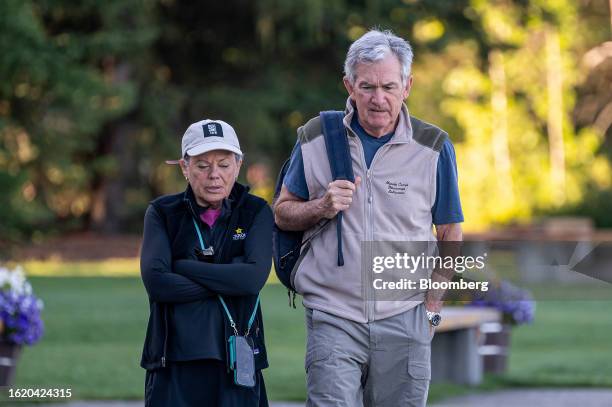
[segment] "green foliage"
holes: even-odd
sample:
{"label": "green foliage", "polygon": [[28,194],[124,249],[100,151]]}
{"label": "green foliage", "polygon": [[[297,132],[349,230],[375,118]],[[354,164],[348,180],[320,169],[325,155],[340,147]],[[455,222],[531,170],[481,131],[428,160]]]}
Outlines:
{"label": "green foliage", "polygon": [[1,31],[0,52],[2,59],[0,74],[3,78],[0,99],[3,112],[0,127],[0,173],[10,186],[8,193],[12,199],[6,209],[7,215],[14,220],[5,231],[8,236],[30,231],[43,225],[39,220],[47,220],[47,226],[56,226],[55,220],[64,220],[81,216],[91,207],[92,191],[95,177],[114,175],[114,156],[100,153],[108,137],[107,129],[110,124],[134,110],[138,104],[138,81],[131,79],[127,58],[139,59],[153,38],[153,30],[145,25],[142,17],[146,12],[138,1],[92,2],[79,3],[58,1],[33,2],[25,1],[6,1],[0,5]]}
{"label": "green foliage", "polygon": [[583,200],[588,186],[596,179],[600,187],[611,186],[609,161],[599,152],[602,141],[591,130],[576,131],[570,120],[578,71],[576,50],[581,44],[581,32],[578,27],[576,2],[566,0],[521,2],[472,0],[466,12],[482,36],[478,48],[466,43],[453,45],[444,51],[448,54],[461,53],[465,57],[448,71],[441,85],[446,96],[441,105],[443,111],[457,121],[464,138],[456,147],[459,163],[460,181],[464,210],[470,228],[484,228],[493,224],[528,221],[536,212],[552,211]]}
{"label": "green foliage", "polygon": [[[178,169],[164,164],[164,160],[178,157],[180,136],[189,123],[207,117],[228,120],[236,128],[246,151],[246,166],[259,162],[268,165],[272,176],[295,142],[295,129],[323,109],[342,109],[347,95],[341,83],[343,59],[349,44],[372,26],[391,29],[411,42],[415,50],[414,85],[408,101],[411,112],[448,130],[457,148],[462,195],[468,228],[483,228],[492,224],[527,220],[534,214],[574,206],[583,201],[588,183],[603,191],[611,186],[609,159],[602,154],[601,140],[591,129],[575,130],[569,115],[575,101],[574,90],[582,76],[577,60],[588,48],[605,39],[608,31],[583,28],[607,25],[607,16],[599,11],[603,2],[482,0],[443,2],[431,0],[324,1],[278,0],[207,2],[182,2],[171,0],[46,0],[0,1],[0,192],[2,239],[24,238],[36,231],[48,232],[82,228],[114,232],[139,230],[144,209],[150,198],[184,188]],[[560,145],[551,150],[551,133]]]}

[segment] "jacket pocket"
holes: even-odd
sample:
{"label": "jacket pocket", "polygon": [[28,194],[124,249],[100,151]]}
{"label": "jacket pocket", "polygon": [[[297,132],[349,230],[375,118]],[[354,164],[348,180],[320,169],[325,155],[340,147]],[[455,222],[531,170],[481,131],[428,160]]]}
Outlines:
{"label": "jacket pocket", "polygon": [[254,330],[255,331],[252,337],[254,342],[254,350],[253,348],[255,362],[256,370],[264,369],[268,367],[267,352],[265,346],[265,342],[263,336],[257,326]]}

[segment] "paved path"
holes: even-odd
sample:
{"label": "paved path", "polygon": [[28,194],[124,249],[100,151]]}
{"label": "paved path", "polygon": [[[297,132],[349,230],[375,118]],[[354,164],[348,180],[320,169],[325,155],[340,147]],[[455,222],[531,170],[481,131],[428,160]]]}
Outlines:
{"label": "paved path", "polygon": [[[518,406],[525,407],[608,407],[612,406],[612,389],[533,389],[505,390],[451,398],[435,404],[432,404],[428,407],[514,407]],[[76,401],[62,404],[48,404],[47,407],[143,407],[142,401],[132,401],[128,402],[120,401],[94,402]],[[271,402],[270,407],[303,407],[304,403]]]}
{"label": "paved path", "polygon": [[[40,404],[32,405],[34,404],[23,405],[22,403],[16,404],[16,406],[23,407],[42,407],[40,406],[49,407],[143,407],[143,401],[74,401],[72,402],[64,403]],[[271,402],[269,407],[304,407],[304,403],[282,402]],[[0,402],[0,406],[2,406],[3,402]]]}
{"label": "paved path", "polygon": [[510,390],[497,391],[453,398],[431,405],[430,407],[513,407],[519,406],[556,407],[607,407],[612,406],[612,389],[568,389],[561,388],[557,389],[532,389]]}

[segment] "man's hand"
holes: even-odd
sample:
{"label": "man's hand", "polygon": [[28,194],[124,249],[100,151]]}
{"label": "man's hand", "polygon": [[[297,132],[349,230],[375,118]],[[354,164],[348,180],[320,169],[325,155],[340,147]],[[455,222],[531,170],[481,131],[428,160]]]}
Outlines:
{"label": "man's hand", "polygon": [[[443,301],[434,300],[428,299],[426,299],[425,303],[425,307],[426,311],[435,312],[440,313],[443,305]],[[434,333],[436,328],[430,322],[428,318],[429,332],[430,336],[433,336]]]}
{"label": "man's hand", "polygon": [[361,177],[356,177],[355,183],[345,180],[337,180],[328,184],[327,192],[321,199],[318,204],[321,211],[320,213],[324,218],[331,219],[337,215],[341,211],[347,210],[351,205],[356,188],[361,184]]}
{"label": "man's hand", "polygon": [[433,300],[428,298],[427,300],[426,298],[425,305],[426,311],[434,312],[438,312],[438,314],[441,310],[443,305],[443,301],[437,300]]}
{"label": "man's hand", "polygon": [[[439,243],[438,247],[440,251],[439,256],[443,258],[450,256],[454,258],[460,254],[461,241],[463,240],[462,228],[460,223],[436,225],[436,232]],[[436,312],[441,312],[445,290],[441,289],[432,289],[427,292],[425,298],[425,307],[427,311]],[[455,272],[453,269],[435,268],[431,276],[431,282],[447,282],[451,281]],[[436,330],[430,323],[430,335]]]}
{"label": "man's hand", "polygon": [[332,219],[339,211],[348,209],[352,203],[354,192],[361,182],[361,178],[357,176],[355,182],[337,180],[330,183],[324,196],[320,198],[306,201],[295,195],[290,192],[284,184],[282,187],[279,196],[274,205],[275,222],[282,230],[291,231],[303,231],[309,229],[322,219]]}

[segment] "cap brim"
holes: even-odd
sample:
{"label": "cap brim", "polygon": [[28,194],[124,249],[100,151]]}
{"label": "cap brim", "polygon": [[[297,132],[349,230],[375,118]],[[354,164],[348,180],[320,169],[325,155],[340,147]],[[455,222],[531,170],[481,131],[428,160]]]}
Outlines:
{"label": "cap brim", "polygon": [[196,156],[210,151],[217,150],[223,150],[232,152],[238,154],[243,155],[242,151],[238,148],[227,144],[222,142],[210,142],[191,148],[185,152],[190,156]]}

